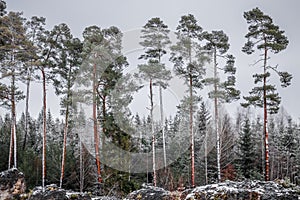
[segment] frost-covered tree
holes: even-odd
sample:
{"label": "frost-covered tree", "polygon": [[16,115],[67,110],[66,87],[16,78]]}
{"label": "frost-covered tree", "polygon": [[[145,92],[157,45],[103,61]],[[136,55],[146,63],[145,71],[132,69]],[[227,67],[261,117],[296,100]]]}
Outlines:
{"label": "frost-covered tree", "polygon": [[239,136],[239,157],[238,159],[242,176],[248,179],[253,177],[253,171],[255,167],[255,162],[256,158],[255,153],[256,149],[255,148],[255,141],[252,130],[251,129],[251,124],[247,116],[244,120],[243,126]]}
{"label": "frost-covered tree", "polygon": [[[151,127],[152,139],[152,153],[153,157],[152,161],[153,167],[153,183],[156,187],[156,169],[155,146],[155,135],[153,113],[154,106],[153,97],[153,88],[154,84],[158,84],[160,89],[160,96],[161,108],[163,110],[162,103],[162,87],[166,86],[166,81],[171,80],[171,71],[167,70],[165,66],[161,60],[162,56],[166,54],[166,47],[170,42],[168,34],[169,34],[168,26],[164,24],[160,18],[152,18],[143,26],[141,39],[144,39],[139,43],[144,47],[145,53],[140,56],[140,59],[144,59],[148,62],[145,64],[138,65],[139,73],[135,75],[142,80],[149,82],[150,110]],[[164,167],[166,164],[166,158],[165,143],[163,144],[164,152]],[[161,110],[161,124],[163,124],[163,111]],[[164,134],[163,126],[162,128],[162,133]],[[164,135],[163,138],[164,141]]]}
{"label": "frost-covered tree", "polygon": [[202,80],[205,73],[204,66],[208,59],[207,54],[200,45],[200,41],[202,38],[202,29],[193,15],[189,14],[189,15],[182,16],[176,29],[176,35],[178,40],[176,44],[171,47],[171,56],[170,60],[174,63],[175,70],[175,74],[183,78],[189,89],[188,89],[190,105],[189,108],[189,122],[190,144],[191,170],[191,185],[195,187],[195,170],[194,145],[194,141],[193,120],[195,111],[193,109],[193,102],[197,99],[195,96],[195,88],[203,88]]}
{"label": "frost-covered tree", "polygon": [[[64,177],[65,161],[67,153],[66,151],[67,147],[67,135],[69,131],[69,121],[72,120],[71,118],[74,113],[74,104],[72,104],[73,92],[74,88],[73,88],[77,75],[81,62],[82,45],[81,41],[77,38],[73,38],[73,37],[68,30],[67,34],[58,41],[56,46],[59,57],[57,65],[52,71],[53,77],[53,84],[55,88],[55,93],[60,96],[62,96],[61,99],[62,114],[64,115],[64,134],[62,156],[61,170],[60,183],[60,187],[62,187],[63,179]],[[69,29],[66,25],[62,25],[62,28]]]}
{"label": "frost-covered tree", "polygon": [[[217,163],[218,181],[221,181],[221,162],[220,164],[221,156],[220,139],[219,116],[219,107],[222,102],[226,102],[229,103],[235,100],[239,99],[240,91],[235,89],[235,84],[236,80],[235,77],[236,67],[234,66],[235,60],[234,55],[226,54],[228,50],[230,45],[228,36],[222,31],[212,31],[211,33],[205,32],[203,36],[207,42],[204,48],[211,52],[212,56],[213,68],[213,77],[204,80],[205,84],[213,86],[213,90],[209,92],[209,98],[212,98],[214,102],[214,124],[216,135],[217,159]],[[220,75],[220,71],[227,76],[227,81],[221,81]],[[220,58],[225,59],[225,66],[223,67],[219,65]]]}
{"label": "frost-covered tree", "polygon": [[249,25],[248,30],[249,31],[245,36],[247,41],[241,50],[247,54],[253,54],[255,51],[255,47],[260,52],[258,61],[254,64],[259,64],[263,71],[260,73],[253,75],[255,84],[260,85],[255,87],[249,92],[249,96],[245,96],[244,98],[246,102],[241,105],[246,107],[251,105],[261,107],[263,108],[264,118],[264,125],[265,169],[265,180],[269,181],[269,144],[268,137],[269,139],[268,124],[268,114],[273,114],[278,112],[280,101],[281,103],[281,98],[277,92],[275,85],[270,84],[271,70],[279,75],[282,88],[283,87],[288,87],[291,83],[292,75],[287,72],[282,72],[277,70],[277,66],[270,66],[268,62],[270,58],[270,53],[276,54],[286,49],[289,42],[283,31],[278,28],[280,27],[274,24],[272,18],[265,14],[258,8],[255,8],[244,13],[244,17]]}
{"label": "frost-covered tree", "polygon": [[5,79],[11,84],[1,84],[0,94],[2,101],[4,105],[11,110],[11,141],[10,146],[8,168],[11,168],[12,166],[17,167],[17,145],[16,122],[16,103],[20,100],[24,98],[22,91],[18,89],[17,82],[20,78],[20,75],[24,64],[30,57],[29,51],[26,51],[31,48],[31,44],[29,42],[26,37],[25,26],[24,27],[25,20],[22,15],[22,13],[10,12],[5,15],[0,17],[0,41],[3,43],[0,48],[1,60],[1,69],[0,67],[1,79]]}
{"label": "frost-covered tree", "polygon": [[171,42],[168,35],[170,31],[169,30],[167,25],[165,25],[161,19],[156,17],[151,19],[143,26],[141,39],[142,37],[143,41],[139,43],[145,48],[145,54],[141,55],[139,59],[143,59],[153,61],[157,61],[158,64],[162,64],[162,72],[165,74],[158,80],[153,84],[158,84],[159,88],[160,110],[161,120],[160,118],[162,136],[163,142],[164,166],[166,168],[166,153],[165,138],[164,125],[163,104],[163,100],[162,89],[168,86],[167,80],[168,82],[171,78],[171,72],[165,68],[165,66],[162,62],[162,58],[167,52],[167,47]]}

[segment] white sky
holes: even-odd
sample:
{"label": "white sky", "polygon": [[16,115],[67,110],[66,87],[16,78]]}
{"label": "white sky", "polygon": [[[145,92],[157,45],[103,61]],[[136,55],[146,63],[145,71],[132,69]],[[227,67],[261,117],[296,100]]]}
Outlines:
{"label": "white sky", "polygon": [[[249,56],[241,52],[241,49],[244,44],[245,40],[244,36],[247,32],[247,25],[242,13],[258,6],[265,13],[272,17],[274,21],[281,29],[285,31],[290,43],[286,50],[272,57],[270,64],[276,65],[277,64],[287,71],[293,74],[294,78],[291,86],[285,89],[278,90],[282,98],[282,104],[287,111],[296,121],[300,116],[300,110],[298,103],[300,80],[300,60],[296,57],[299,55],[298,50],[300,46],[300,28],[299,24],[300,12],[300,0],[290,0],[286,1],[280,0],[253,0],[249,1],[233,0],[186,0],[182,1],[174,0],[154,0],[150,1],[138,0],[111,0],[107,1],[99,0],[87,0],[83,1],[73,0],[7,0],[8,11],[23,11],[25,16],[28,18],[35,15],[46,17],[47,26],[50,29],[55,25],[63,22],[69,25],[75,37],[80,37],[84,28],[91,25],[97,25],[102,28],[106,28],[113,25],[119,27],[126,36],[126,52],[141,48],[137,46],[140,39],[133,34],[134,30],[140,29],[151,17],[159,17],[168,25],[171,30],[175,30],[181,16],[190,13],[194,15],[203,29],[207,31],[218,30],[223,30],[229,37],[231,46],[229,52],[233,54],[236,58],[237,72],[237,86],[241,91],[243,95],[247,95],[249,90],[253,87],[253,83],[252,74],[259,68],[249,66],[258,58],[255,56]],[[41,109],[42,90],[39,85],[35,85],[31,101],[34,103],[31,105],[32,115],[34,118]],[[48,100],[51,111],[57,116],[59,115],[59,109],[57,109],[57,99],[50,90]],[[129,60],[132,63],[137,62]]]}

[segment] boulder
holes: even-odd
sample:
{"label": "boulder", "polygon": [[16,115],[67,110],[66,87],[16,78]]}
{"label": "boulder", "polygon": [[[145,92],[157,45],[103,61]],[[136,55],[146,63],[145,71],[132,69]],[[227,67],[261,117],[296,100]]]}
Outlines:
{"label": "boulder", "polygon": [[209,200],[213,199],[224,200],[286,200],[300,200],[300,187],[293,185],[287,185],[283,182],[279,181],[275,182],[253,181],[248,180],[240,182],[226,181],[218,184],[214,184],[197,187],[193,189],[189,189],[182,191],[175,191],[173,192],[167,191],[161,188],[150,186],[145,186],[141,189],[128,194],[125,200],[175,200]]}
{"label": "boulder", "polygon": [[42,200],[40,199],[47,200],[57,200],[55,199],[67,200],[66,193],[66,191],[57,187],[57,185],[53,184],[45,186],[44,190],[43,192],[43,188],[39,186],[34,188],[31,195],[29,196],[29,200]]}
{"label": "boulder", "polygon": [[227,181],[222,183],[203,186],[195,188],[192,192],[187,195],[186,200],[196,200],[194,199],[201,200],[216,199],[237,200],[241,199],[246,200],[258,199],[265,200],[269,199],[276,200],[298,200],[300,197],[300,190],[298,187],[294,187],[285,188],[282,184],[270,181],[271,182],[257,181],[249,181],[237,182]]}
{"label": "boulder", "polygon": [[143,188],[139,190],[133,192],[127,195],[127,197],[123,200],[155,200],[162,199],[167,200],[171,193],[170,192],[163,189],[164,188],[155,187],[153,186],[143,185]]}
{"label": "boulder", "polygon": [[21,194],[25,192],[26,188],[25,181],[25,177],[23,173],[18,171],[18,169],[14,168],[8,170],[0,173],[0,199],[3,200],[18,199],[18,198]]}
{"label": "boulder", "polygon": [[67,192],[66,190],[60,188],[56,185],[54,184],[53,184],[45,186],[44,192],[42,188],[43,187],[36,187],[34,188],[32,193],[29,197],[29,200],[42,200],[40,199],[47,200],[70,200],[68,199],[77,200],[91,200],[91,197],[87,194],[82,194],[70,191]]}

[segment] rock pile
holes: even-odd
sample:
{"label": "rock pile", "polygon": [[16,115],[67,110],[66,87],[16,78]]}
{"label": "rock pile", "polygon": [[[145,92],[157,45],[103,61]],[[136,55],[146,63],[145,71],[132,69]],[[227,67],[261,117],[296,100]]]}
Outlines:
{"label": "rock pile", "polygon": [[14,168],[13,168],[6,171],[0,172],[0,199],[3,200],[18,199],[18,196],[25,192],[26,187],[25,184],[25,180],[24,175],[23,173],[18,171],[18,169]]}
{"label": "rock pile", "polygon": [[227,181],[222,183],[203,186],[194,188],[193,190],[189,189],[182,192],[170,192],[160,188],[148,186],[141,189],[133,192],[128,195],[125,200],[167,200],[209,200],[213,199],[224,200],[300,200],[300,187],[289,185],[283,184],[283,182],[275,182],[253,181],[234,182],[230,181]]}
{"label": "rock pile", "polygon": [[195,200],[195,199],[199,200],[218,199],[237,200],[241,199],[246,200],[254,200],[258,199],[265,200],[269,199],[276,200],[298,200],[300,197],[300,187],[285,187],[283,184],[274,182],[255,181],[251,181],[235,182],[227,181],[222,183],[203,186],[195,188],[191,193],[187,195],[186,200]]}
{"label": "rock pile", "polygon": [[135,191],[129,194],[124,200],[145,200],[143,199],[151,200],[166,199],[170,196],[170,192],[165,190],[162,188],[157,187],[149,186],[144,185],[142,189]]}
{"label": "rock pile", "polygon": [[29,200],[42,200],[40,199],[47,200],[66,200],[70,199],[75,200],[91,200],[91,197],[87,194],[83,194],[71,192],[67,192],[66,190],[60,188],[56,185],[54,184],[49,185],[45,186],[44,191],[43,191],[42,187],[35,187],[32,192],[33,193],[29,196]]}
{"label": "rock pile", "polygon": [[67,191],[58,187],[57,185],[53,184],[45,186],[44,192],[42,188],[43,187],[37,187],[33,190],[31,195],[29,196],[29,200],[76,200],[120,200],[120,199],[113,197],[104,197],[106,196],[100,197],[91,197],[92,195],[87,193],[83,193],[83,194],[76,192],[71,191]]}

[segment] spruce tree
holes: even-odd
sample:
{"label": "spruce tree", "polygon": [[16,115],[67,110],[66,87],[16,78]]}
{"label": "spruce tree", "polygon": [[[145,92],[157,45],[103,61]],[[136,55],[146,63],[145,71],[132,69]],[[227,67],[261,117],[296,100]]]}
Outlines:
{"label": "spruce tree", "polygon": [[244,124],[241,132],[239,138],[239,159],[239,163],[242,176],[248,179],[253,177],[253,171],[255,167],[255,159],[256,161],[255,154],[255,146],[253,134],[251,127],[250,121],[246,116],[246,119],[244,119]]}

